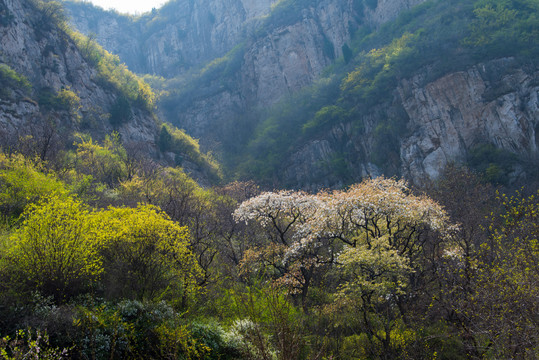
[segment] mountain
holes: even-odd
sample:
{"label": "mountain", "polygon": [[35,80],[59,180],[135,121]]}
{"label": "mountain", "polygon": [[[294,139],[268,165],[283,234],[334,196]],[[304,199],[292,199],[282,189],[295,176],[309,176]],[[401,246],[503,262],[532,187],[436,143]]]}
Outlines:
{"label": "mountain", "polygon": [[72,19],[72,25],[85,34],[93,34],[101,45],[113,53],[118,54],[131,70],[140,73],[171,77],[181,74],[191,68],[222,56],[244,39],[247,26],[255,27],[256,18],[269,14],[273,0],[218,0],[203,0],[201,1],[172,1],[157,9],[138,17],[123,15],[113,11],[106,11],[87,2],[69,1],[64,3],[66,8]]}
{"label": "mountain", "polygon": [[35,0],[1,0],[0,5],[0,49],[0,77],[2,84],[0,100],[0,119],[3,150],[24,146],[26,140],[41,144],[41,157],[46,158],[48,151],[52,151],[52,139],[59,147],[71,147],[78,133],[85,133],[100,141],[113,132],[118,132],[123,142],[164,164],[173,163],[176,156],[183,156],[186,169],[200,178],[208,178],[213,166],[198,149],[198,144],[186,135],[168,127],[174,137],[185,145],[182,150],[169,148],[165,149],[157,142],[164,126],[155,113],[155,96],[149,86],[123,66],[117,57],[107,52],[94,42],[68,28],[60,3]]}
{"label": "mountain", "polygon": [[[263,3],[259,12],[247,11],[244,3],[216,1],[199,8],[189,1],[170,1],[165,7],[139,17],[129,17],[96,9],[84,3],[68,3],[73,23],[84,31],[93,32],[100,43],[111,44],[111,51],[127,54],[132,42],[138,40],[137,56],[121,58],[142,73],[158,75],[145,78],[162,93],[159,108],[168,120],[199,139],[202,147],[216,153],[232,177],[255,178],[269,185],[311,189],[338,187],[380,174],[403,176],[419,185],[429,178],[436,178],[448,163],[459,162],[474,167],[492,181],[504,183],[523,181],[533,176],[537,157],[537,38],[539,25],[535,15],[539,7],[537,0],[492,1],[318,0],[282,0],[272,5]],[[220,6],[226,8],[225,12],[216,12]],[[232,17],[237,27],[230,27]]]}

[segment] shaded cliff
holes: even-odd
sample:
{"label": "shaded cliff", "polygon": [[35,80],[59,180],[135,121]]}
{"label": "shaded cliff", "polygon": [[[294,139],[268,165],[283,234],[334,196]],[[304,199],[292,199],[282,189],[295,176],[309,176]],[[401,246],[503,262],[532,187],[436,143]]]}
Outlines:
{"label": "shaded cliff", "polygon": [[[245,153],[234,159],[239,173],[246,177],[254,176],[263,179],[269,184],[310,189],[341,186],[358,181],[363,177],[381,174],[403,176],[417,184],[436,177],[447,164],[452,162],[465,163],[481,172],[489,180],[503,183],[521,181],[537,175],[534,169],[537,161],[536,133],[537,129],[537,64],[534,56],[538,51],[534,38],[537,34],[535,12],[538,6],[535,2],[513,1],[492,11],[492,4],[483,2],[467,2],[455,0],[451,2],[430,1],[401,14],[396,20],[366,33],[357,32],[350,42],[354,52],[327,70],[310,86],[296,93],[260,115],[258,124],[247,137]],[[508,12],[513,17],[511,23],[503,20]]]}
{"label": "shaded cliff", "polygon": [[66,1],[65,5],[75,28],[86,34],[93,34],[99,43],[108,50],[118,55],[135,72],[171,77],[181,74],[193,67],[199,66],[225,54],[244,39],[250,23],[255,19],[268,13],[273,0],[252,1],[248,0],[208,0],[198,1],[180,0],[168,2],[161,8],[137,17],[125,15],[95,7],[88,3]]}
{"label": "shaded cliff", "polygon": [[[236,127],[244,129],[255,126],[259,113],[315,82],[327,68],[342,60],[343,52],[349,50],[353,34],[375,28],[405,9],[422,1],[381,1],[372,8],[360,1],[323,0],[314,2],[283,1],[274,7],[270,15],[260,20],[255,30],[251,31],[243,42],[224,56],[207,65],[203,70],[182,78],[181,87],[172,81],[164,86],[168,93],[162,100],[161,107],[168,119],[201,140],[202,144],[220,153],[232,137],[237,143]],[[384,16],[379,15],[385,11],[389,12]]]}
{"label": "shaded cliff", "polygon": [[[157,142],[163,125],[154,113],[154,97],[149,87],[120,64],[118,59],[87,39],[69,29],[57,3],[25,0],[1,0],[0,5],[0,49],[1,74],[3,87],[0,99],[0,122],[4,148],[20,146],[21,139],[31,137],[38,141],[45,141],[53,135],[62,146],[72,146],[74,133],[89,133],[94,139],[101,140],[114,131],[118,132],[125,144],[130,144],[149,156],[165,163],[174,162],[173,155],[164,153]],[[202,179],[211,167],[196,149],[184,149],[185,164],[187,168]]]}

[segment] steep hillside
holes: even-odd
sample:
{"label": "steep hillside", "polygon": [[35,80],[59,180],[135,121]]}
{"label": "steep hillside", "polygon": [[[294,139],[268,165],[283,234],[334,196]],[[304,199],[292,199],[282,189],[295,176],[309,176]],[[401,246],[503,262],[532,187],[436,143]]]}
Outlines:
{"label": "steep hillside", "polygon": [[[163,73],[166,77],[146,77],[153,87],[163,90],[159,107],[168,120],[201,140],[202,148],[214,150],[227,166],[231,177],[256,178],[269,184],[313,189],[342,186],[367,176],[380,174],[404,176],[419,185],[427,178],[435,178],[448,162],[465,162],[496,182],[513,182],[534,176],[533,165],[537,156],[536,136],[537,124],[537,49],[538,23],[535,15],[539,7],[537,0],[483,1],[327,0],[282,0],[273,5],[268,15],[242,23],[241,31],[223,30],[222,37],[227,39],[220,52],[191,53],[189,65],[176,72]],[[215,49],[212,40],[191,20],[190,34],[198,34],[193,49]],[[164,12],[159,11],[129,20],[131,25],[151,24],[146,20]],[[171,30],[179,17],[172,15],[160,25]],[[166,32],[152,32],[155,45],[167,38]],[[154,58],[168,59],[168,51],[163,47]],[[183,1],[167,4],[168,14]],[[226,29],[221,20],[215,20],[216,28]],[[96,26],[97,34],[105,27]],[[75,16],[75,22],[84,20]]]}
{"label": "steep hillside", "polygon": [[0,119],[3,148],[19,148],[25,139],[43,143],[42,158],[46,156],[47,148],[52,146],[51,139],[55,139],[56,145],[61,147],[72,146],[75,132],[88,133],[95,139],[101,140],[114,131],[118,132],[125,144],[130,144],[153,158],[166,163],[173,162],[176,155],[162,151],[173,151],[184,156],[186,168],[203,178],[213,171],[213,166],[198,149],[198,144],[184,134],[171,130],[185,145],[181,150],[179,146],[163,149],[158,140],[163,125],[154,113],[154,95],[149,86],[128,71],[118,58],[100,48],[97,44],[68,28],[59,4],[55,2],[47,2],[24,0],[2,0],[0,4],[0,39],[1,55],[0,74],[2,81],[0,108]]}
{"label": "steep hillside", "polygon": [[164,83],[167,95],[162,98],[161,107],[170,121],[185,129],[192,135],[201,139],[201,143],[220,152],[224,151],[241,152],[239,141],[247,141],[260,118],[260,112],[289,97],[318,79],[326,68],[333,65],[348,50],[353,34],[377,27],[403,10],[422,1],[396,1],[375,3],[371,2],[330,0],[316,1],[290,1],[279,1],[268,17],[262,19],[256,30],[240,44],[226,55],[205,66],[201,71]]}
{"label": "steep hillside", "polygon": [[193,67],[199,66],[225,54],[245,38],[247,29],[256,18],[267,14],[270,10],[270,6],[274,0],[212,0],[196,1],[181,0],[169,2],[162,7],[138,17],[123,15],[92,6],[89,2],[66,1],[65,6],[72,19],[73,26],[85,34],[94,34],[98,42],[108,50],[118,55],[135,72],[171,77],[181,74]]}
{"label": "steep hillside", "polygon": [[[538,112],[537,92],[538,66],[535,60],[538,49],[535,41],[539,27],[535,15],[539,6],[538,1],[513,1],[500,4],[494,2],[430,1],[400,16],[395,22],[367,35],[358,34],[354,42],[355,57],[351,56],[341,69],[336,67],[314,86],[271,111],[256,130],[246,152],[251,161],[242,172],[247,176],[257,169],[262,177],[294,187],[313,188],[342,185],[365,176],[381,174],[404,176],[420,185],[426,178],[435,178],[449,162],[465,162],[481,171],[491,180],[504,183],[536,175]],[[273,169],[268,170],[268,164],[273,164]]]}

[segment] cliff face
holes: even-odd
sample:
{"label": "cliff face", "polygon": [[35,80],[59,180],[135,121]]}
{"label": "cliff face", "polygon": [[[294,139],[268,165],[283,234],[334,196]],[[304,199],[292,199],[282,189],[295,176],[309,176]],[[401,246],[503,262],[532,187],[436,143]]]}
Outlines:
{"label": "cliff face", "polygon": [[[378,106],[361,119],[366,126],[361,135],[354,131],[352,123],[342,123],[334,127],[324,136],[309,142],[291,156],[283,171],[285,182],[290,186],[314,189],[329,186],[338,186],[347,181],[358,181],[361,177],[379,175],[382,171],[372,163],[374,131],[376,124],[386,118],[398,117],[408,124],[397,144],[400,167],[395,171],[419,186],[426,179],[436,179],[445,165],[452,162],[465,162],[473,149],[482,144],[489,144],[517,155],[521,159],[534,160],[539,156],[538,143],[539,115],[538,84],[539,68],[533,65],[523,66],[510,58],[491,61],[471,67],[465,71],[452,73],[432,81],[427,81],[424,74],[402,80],[392,96],[391,101]],[[339,178],[339,168],[348,174],[348,179]],[[511,175],[515,177],[522,175],[516,172]]]}
{"label": "cliff face", "polygon": [[[16,89],[0,100],[0,123],[3,133],[13,135],[25,130],[25,127],[51,120],[59,128],[68,128],[75,131],[90,125],[92,134],[100,139],[114,130],[109,122],[110,110],[118,95],[115,91],[102,85],[99,81],[97,72],[82,56],[78,49],[66,33],[51,22],[51,17],[55,16],[53,7],[38,10],[33,2],[17,0],[1,0],[4,21],[0,24],[0,61],[28,79],[31,86],[26,92]],[[132,107],[132,120],[117,129],[125,141],[133,141],[141,143],[151,151],[155,151],[156,122],[148,111],[137,107]],[[51,101],[61,102],[58,98],[51,100],[63,90],[70,90],[76,99],[70,106],[51,104]]]}
{"label": "cliff face", "polygon": [[403,106],[410,118],[408,126],[411,135],[404,137],[401,146],[401,156],[404,175],[415,180],[426,177],[437,178],[442,167],[449,162],[466,160],[468,151],[479,144],[487,143],[525,158],[532,158],[539,155],[537,146],[539,118],[538,106],[539,68],[533,67],[521,67],[512,59],[501,59],[475,66],[463,72],[454,73],[422,86],[421,75],[402,83],[399,90]]}
{"label": "cliff face", "polygon": [[296,18],[281,20],[275,15],[276,19],[267,19],[258,26],[258,30],[246,38],[241,59],[241,63],[233,76],[227,76],[223,79],[217,78],[202,88],[198,88],[188,95],[190,101],[181,107],[175,108],[175,112],[167,115],[171,121],[201,140],[202,145],[220,142],[219,135],[214,133],[216,127],[253,110],[267,108],[318,79],[323,70],[343,55],[343,46],[349,42],[354,31],[363,26],[379,26],[385,22],[395,18],[400,12],[425,0],[380,0],[375,8],[363,7],[358,9],[353,0],[323,0],[306,7],[295,13]]}
{"label": "cliff face", "polygon": [[[133,70],[181,79],[176,95],[164,100],[169,102],[162,109],[168,120],[199,139],[203,147],[219,152],[226,137],[234,137],[246,127],[253,127],[259,113],[317,80],[323,72],[341,56],[353,33],[362,27],[377,28],[425,0],[322,0],[314,2],[278,2],[270,9],[273,1],[205,0],[198,2],[179,0],[140,18],[130,19],[105,11],[96,18],[82,6],[69,5],[76,26],[84,32],[96,32],[98,41],[120,56]],[[432,79],[427,67],[417,75],[399,80],[398,86],[385,92],[383,102],[362,111],[358,118],[341,122],[292,149],[281,165],[281,172],[278,176],[283,185],[314,190],[323,187],[335,187],[358,181],[363,177],[383,174],[404,176],[419,185],[427,178],[435,178],[447,163],[468,161],[472,151],[479,145],[488,144],[526,159],[537,158],[538,105],[537,100],[537,69],[535,65],[522,65],[512,57],[490,61]],[[398,137],[385,138],[379,127],[390,119],[400,125]],[[195,82],[188,79],[189,71],[212,61]],[[390,148],[383,159],[378,156],[380,147]],[[297,8],[282,8],[299,4]]]}
{"label": "cliff face", "polygon": [[104,11],[87,4],[66,2],[65,5],[71,17],[73,26],[85,34],[95,34],[97,41],[108,50],[118,55],[134,72],[154,74],[166,77],[172,77],[183,73],[194,66],[201,65],[225,54],[243,40],[250,22],[259,17],[268,13],[273,0],[204,0],[200,1],[180,0],[167,4],[162,8],[137,18],[120,15],[114,12]]}

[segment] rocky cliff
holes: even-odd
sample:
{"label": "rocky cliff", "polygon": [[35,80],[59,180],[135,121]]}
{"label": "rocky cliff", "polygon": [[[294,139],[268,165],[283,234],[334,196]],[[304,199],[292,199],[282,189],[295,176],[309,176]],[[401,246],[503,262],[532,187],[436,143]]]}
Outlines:
{"label": "rocky cliff", "polygon": [[[388,171],[401,175],[420,186],[427,179],[435,179],[447,164],[454,162],[461,163],[468,161],[471,152],[479,146],[487,144],[515,155],[523,161],[536,162],[539,157],[538,141],[539,137],[539,67],[532,64],[523,65],[513,58],[502,58],[473,66],[464,71],[454,72],[429,82],[424,74],[402,80],[391,96],[391,100],[374,108],[360,120],[366,125],[363,132],[354,131],[353,123],[340,123],[321,137],[310,141],[292,154],[283,171],[284,180],[289,186],[313,189],[342,185],[348,181],[355,181],[366,176],[378,176],[384,171],[373,163],[375,130],[377,124],[388,118],[399,118],[406,126],[397,142],[399,168]],[[513,166],[510,175],[513,179],[526,176],[525,171],[520,166]],[[349,177],[340,176],[339,169]]]}
{"label": "rocky cliff", "polygon": [[[157,140],[162,129],[161,122],[152,111],[151,104],[132,88],[127,94],[126,85],[137,87],[141,84],[134,76],[112,60],[107,66],[111,76],[117,76],[111,79],[88,57],[97,56],[98,49],[93,49],[94,53],[84,55],[79,43],[75,42],[76,35],[66,25],[61,10],[55,2],[43,2],[36,0],[0,0],[0,78],[2,85],[0,92],[0,129],[1,145],[4,149],[20,147],[23,138],[45,143],[54,138],[63,146],[72,146],[75,132],[88,133],[99,142],[114,131],[119,133],[124,144],[165,164],[174,164],[176,154],[161,152]],[[184,148],[189,154],[182,154],[184,168],[202,181],[207,181],[205,157],[194,148]],[[186,138],[185,142],[193,141]]]}
{"label": "rocky cliff", "polygon": [[164,7],[138,17],[124,15],[94,7],[87,3],[73,2],[64,2],[72,20],[72,25],[84,34],[94,34],[98,42],[108,50],[118,55],[135,72],[171,77],[181,74],[193,67],[202,65],[225,54],[244,39],[247,30],[255,19],[268,14],[273,0],[206,0],[200,1],[178,0],[167,3]]}
{"label": "rocky cliff", "polygon": [[377,27],[397,16],[400,12],[420,3],[425,0],[381,0],[371,8],[367,5],[357,8],[358,1],[324,0],[310,3],[293,11],[286,9],[279,11],[278,5],[269,17],[262,20],[254,32],[247,37],[241,48],[241,58],[231,67],[235,69],[231,75],[228,68],[216,73],[213,78],[202,85],[186,91],[182,90],[179,95],[180,103],[165,113],[171,121],[201,140],[202,145],[221,143],[222,125],[257,109],[267,108],[315,81],[325,69],[343,55],[343,46],[347,46],[353,33],[362,27]]}
{"label": "rocky cliff", "polygon": [[350,41],[352,33],[362,26],[376,27],[396,17],[400,12],[425,0],[381,0],[365,6],[361,0],[325,0],[312,2],[282,1],[275,5],[270,14],[270,6],[274,1],[207,0],[200,2],[181,0],[168,3],[165,7],[136,18],[94,8],[89,4],[66,2],[74,26],[84,33],[96,35],[97,41],[110,51],[117,54],[133,71],[160,75],[170,78],[202,65],[222,56],[239,44],[241,54],[237,56],[235,69],[224,76],[218,74],[202,86],[197,86],[188,94],[180,88],[182,107],[176,104],[171,111],[165,111],[168,119],[201,140],[201,144],[219,143],[220,139],[213,132],[216,126],[255,108],[266,107],[310,84],[319,77],[320,73],[342,55],[342,47]]}
{"label": "rocky cliff", "polygon": [[[26,96],[16,89],[14,96],[3,97],[0,104],[0,121],[4,131],[14,133],[24,129],[26,125],[42,121],[46,118],[57,120],[62,127],[67,127],[75,131],[91,123],[93,135],[100,138],[114,130],[109,121],[111,107],[119,96],[118,92],[100,83],[96,69],[85,60],[76,46],[63,29],[57,27],[52,20],[54,8],[38,9],[35,2],[21,0],[1,0],[5,20],[0,26],[0,35],[1,61],[28,79],[31,86]],[[156,123],[150,112],[139,107],[132,107],[132,120],[122,126],[118,130],[126,141],[135,141],[144,143],[148,148],[155,148]],[[63,90],[69,90],[74,96],[72,104],[66,107],[57,96]],[[61,104],[50,103],[56,101]]]}
{"label": "rocky cliff", "polygon": [[[248,146],[253,137],[293,135],[281,133],[288,131],[284,120],[274,122],[275,127],[259,128],[260,122],[280,115],[268,110],[324,77],[335,84],[334,98],[323,102],[312,114],[325,105],[342,105],[339,89],[347,74],[332,75],[333,68],[340,66],[343,72],[366,72],[366,87],[391,79],[372,104],[348,104],[340,120],[308,136],[295,124],[299,141],[286,143],[285,156],[279,159],[275,185],[313,189],[342,186],[368,176],[381,174],[403,176],[418,184],[429,178],[436,178],[444,166],[451,162],[477,161],[477,149],[486,146],[519,158],[511,169],[512,180],[522,177],[525,171],[518,164],[537,158],[537,65],[517,57],[495,55],[506,52],[496,50],[489,56],[473,54],[470,23],[474,21],[474,3],[413,0],[340,0],[253,2],[226,0],[205,0],[199,5],[186,1],[178,0],[141,17],[128,19],[111,12],[94,19],[86,12],[70,5],[74,21],[81,30],[96,32],[98,40],[138,71],[176,77],[165,85],[168,94],[162,98],[161,109],[168,120],[200,139],[201,145],[224,157],[254,150]],[[355,34],[375,32],[407,10],[421,4],[420,9],[386,28],[407,26],[406,30],[385,31],[388,37],[368,48],[369,36],[364,36],[362,46],[353,44]],[[398,59],[403,48],[416,56],[410,58],[423,67],[401,63],[407,70],[393,69],[396,60],[388,60],[377,68],[375,54],[368,61],[370,49],[387,46],[397,44],[385,57]],[[431,64],[448,62],[442,57],[456,54],[462,63],[439,72],[431,71]],[[431,42],[408,47],[391,40],[402,35],[401,40],[422,38]],[[481,31],[501,31],[497,24]],[[349,67],[350,50],[354,46],[356,51]],[[120,36],[114,36],[115,32],[130,28]],[[367,73],[379,69],[381,77]],[[130,32],[136,34],[129,39],[121,38]],[[423,51],[430,60],[421,60]],[[430,30],[437,35],[425,36]],[[488,45],[488,39],[478,46]]]}

